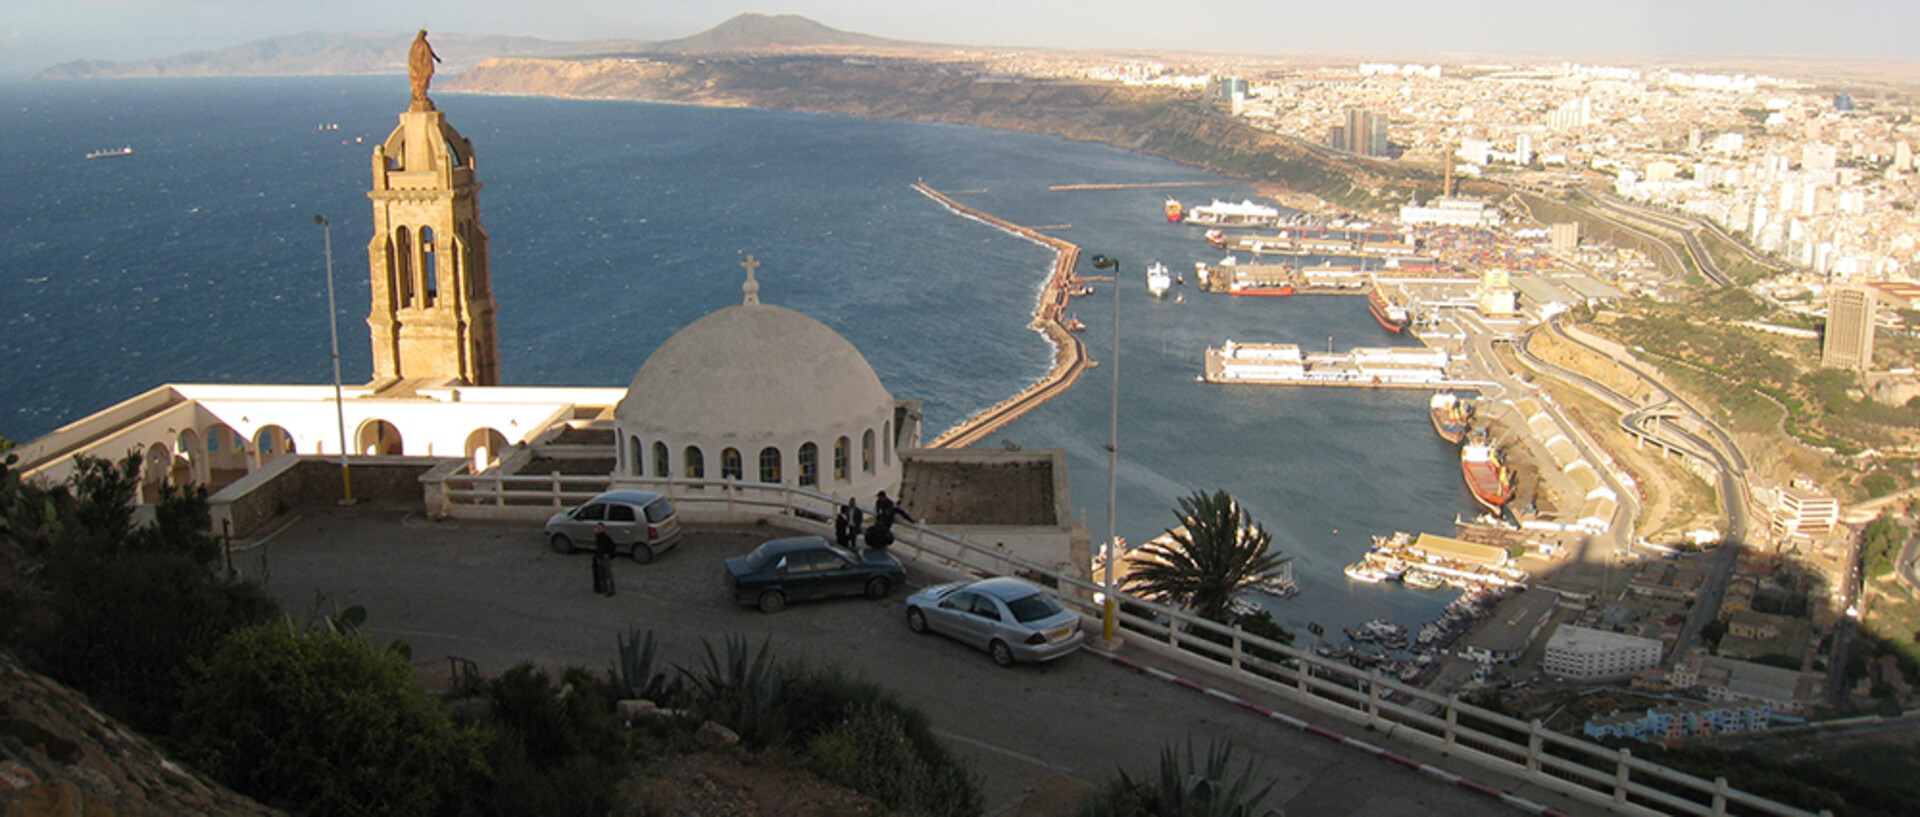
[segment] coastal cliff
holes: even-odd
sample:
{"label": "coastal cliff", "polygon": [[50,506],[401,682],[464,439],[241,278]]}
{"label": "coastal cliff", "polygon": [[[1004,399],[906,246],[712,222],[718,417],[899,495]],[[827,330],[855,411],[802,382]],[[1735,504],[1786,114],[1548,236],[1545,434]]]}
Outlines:
{"label": "coastal cliff", "polygon": [[984,73],[972,63],[808,55],[722,59],[575,59],[491,58],[443,84],[449,91],[654,101],[729,107],[752,107],[913,121],[934,121],[1040,133],[1136,150],[1266,185],[1277,184],[1349,209],[1369,209],[1397,199],[1426,179],[1415,171],[1338,154],[1280,135],[1261,131],[1217,112],[1194,95],[1161,88],[1012,77]]}

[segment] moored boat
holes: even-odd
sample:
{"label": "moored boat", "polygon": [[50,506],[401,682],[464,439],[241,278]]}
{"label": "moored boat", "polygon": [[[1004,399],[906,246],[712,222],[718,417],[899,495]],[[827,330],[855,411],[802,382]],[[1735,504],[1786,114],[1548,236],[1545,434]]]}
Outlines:
{"label": "moored boat", "polygon": [[129,146],[124,146],[119,148],[97,150],[86,154],[86,159],[93,159],[126,156],[134,154],[134,149]]}
{"label": "moored boat", "polygon": [[1379,324],[1389,331],[1397,334],[1403,332],[1411,323],[1411,311],[1404,305],[1391,299],[1376,276],[1368,295],[1370,312]]}
{"label": "moored boat", "polygon": [[1224,232],[1218,228],[1210,228],[1202,235],[1209,244],[1217,249],[1225,249],[1227,242],[1226,237]]}
{"label": "moored boat", "polygon": [[1229,286],[1229,291],[1232,295],[1281,297],[1295,295],[1295,286],[1292,282],[1264,283],[1241,282],[1237,281]]}
{"label": "moored boat", "polygon": [[1430,414],[1433,425],[1439,436],[1451,444],[1460,444],[1464,439],[1474,417],[1473,404],[1448,391],[1434,394],[1430,401]]}
{"label": "moored boat", "polygon": [[1462,471],[1467,484],[1477,500],[1496,513],[1501,512],[1505,504],[1512,499],[1514,492],[1512,474],[1502,464],[1497,450],[1489,442],[1471,442],[1462,448]]}
{"label": "moored boat", "polygon": [[1172,278],[1170,270],[1163,264],[1156,261],[1147,269],[1147,286],[1150,293],[1156,297],[1161,297],[1172,286]]}
{"label": "moored boat", "polygon": [[1165,206],[1165,215],[1168,222],[1178,224],[1184,219],[1184,209],[1181,203],[1171,197],[1168,197]]}
{"label": "moored boat", "polygon": [[1415,569],[1410,571],[1403,576],[1403,583],[1412,588],[1426,590],[1437,589],[1444,585],[1444,579],[1437,574],[1428,571]]}
{"label": "moored boat", "polygon": [[1276,225],[1281,217],[1278,208],[1255,204],[1250,199],[1237,203],[1223,202],[1216,199],[1211,204],[1197,206],[1187,211],[1186,222],[1215,226],[1260,227]]}

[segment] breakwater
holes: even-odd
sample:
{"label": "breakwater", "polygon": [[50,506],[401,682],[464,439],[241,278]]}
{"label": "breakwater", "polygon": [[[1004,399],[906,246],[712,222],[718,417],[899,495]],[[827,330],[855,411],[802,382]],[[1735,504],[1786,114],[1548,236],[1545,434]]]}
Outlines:
{"label": "breakwater", "polygon": [[1089,365],[1084,342],[1064,325],[1063,318],[1080,252],[1078,245],[1001,219],[961,204],[922,182],[915,182],[914,189],[957,213],[1053,248],[1056,254],[1053,270],[1039,296],[1031,326],[1048,337],[1055,350],[1054,361],[1048,372],[1018,393],[950,428],[928,444],[928,448],[963,448],[975,443],[1071,386]]}

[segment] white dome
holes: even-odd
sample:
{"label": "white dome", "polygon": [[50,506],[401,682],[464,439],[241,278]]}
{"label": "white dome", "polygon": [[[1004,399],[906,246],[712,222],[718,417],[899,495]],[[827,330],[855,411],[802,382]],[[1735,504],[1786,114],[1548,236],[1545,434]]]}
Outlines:
{"label": "white dome", "polygon": [[714,441],[798,438],[868,424],[877,425],[891,416],[895,402],[865,359],[851,343],[823,323],[789,308],[750,302],[725,308],[697,320],[668,339],[645,361],[616,410],[617,425],[628,434]]}

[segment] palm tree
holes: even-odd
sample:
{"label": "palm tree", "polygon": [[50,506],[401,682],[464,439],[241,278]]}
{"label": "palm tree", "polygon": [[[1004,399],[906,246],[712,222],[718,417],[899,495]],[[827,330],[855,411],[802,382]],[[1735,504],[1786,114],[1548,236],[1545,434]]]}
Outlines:
{"label": "palm tree", "polygon": [[1170,599],[1208,620],[1227,622],[1231,602],[1239,592],[1277,573],[1288,560],[1277,551],[1270,552],[1271,536],[1222,489],[1210,495],[1202,491],[1179,499],[1179,526],[1167,531],[1167,539],[1157,539],[1128,556],[1130,571],[1123,585],[1130,591]]}

